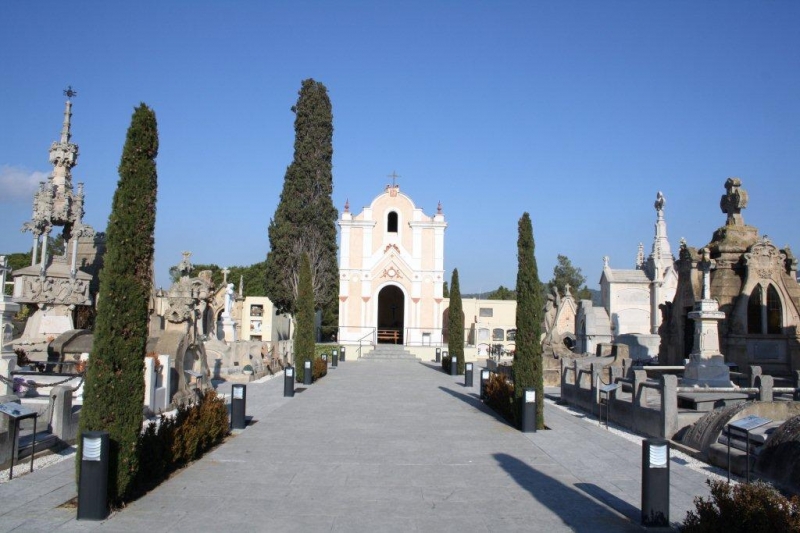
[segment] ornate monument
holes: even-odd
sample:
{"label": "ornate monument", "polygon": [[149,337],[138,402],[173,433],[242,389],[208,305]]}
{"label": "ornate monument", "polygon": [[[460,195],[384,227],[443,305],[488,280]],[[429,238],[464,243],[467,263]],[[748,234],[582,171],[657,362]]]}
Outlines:
{"label": "ornate monument", "polygon": [[671,365],[682,364],[686,357],[694,358],[701,332],[693,322],[698,320],[697,314],[709,299],[715,300],[722,317],[718,319],[718,353],[724,354],[726,362],[735,364],[744,372],[752,365],[760,366],[765,374],[776,376],[790,376],[800,369],[800,286],[797,281],[797,261],[788,246],[780,250],[766,236],[760,237],[757,228],[746,224],[741,213],[748,203],[748,196],[739,178],[728,178],[725,183],[726,193],[720,198],[720,208],[726,216],[725,224],[714,232],[711,242],[700,250],[682,244],[676,267],[679,273],[678,287],[672,305],[665,309],[669,315],[667,326],[662,330],[663,362]]}
{"label": "ornate monument", "polygon": [[710,271],[716,267],[715,262],[710,256],[710,251],[707,247],[701,251],[701,261],[697,264],[703,275],[702,299],[696,302],[694,310],[687,315],[694,323],[694,346],[684,372],[684,376],[681,383],[685,386],[729,387],[733,385],[730,379],[730,371],[724,360],[724,356],[720,353],[719,342],[718,323],[725,318],[725,314],[719,311],[719,306],[717,300],[711,298],[710,289]]}
{"label": "ornate monument", "polygon": [[[52,143],[48,157],[53,166],[53,172],[34,195],[32,219],[23,225],[22,231],[30,231],[33,235],[32,257],[31,266],[14,271],[14,302],[35,305],[39,308],[28,321],[23,335],[19,342],[31,356],[41,350],[41,345],[61,334],[75,328],[75,314],[82,307],[91,309],[96,285],[95,275],[99,260],[97,246],[98,240],[92,227],[83,223],[84,207],[83,183],[73,187],[71,169],[77,165],[78,146],[71,142],[71,98],[77,94],[71,87],[64,91],[67,98],[60,140]],[[54,229],[61,227],[66,249],[63,256],[54,256],[48,249],[48,241]],[[84,271],[87,267],[95,272]]]}

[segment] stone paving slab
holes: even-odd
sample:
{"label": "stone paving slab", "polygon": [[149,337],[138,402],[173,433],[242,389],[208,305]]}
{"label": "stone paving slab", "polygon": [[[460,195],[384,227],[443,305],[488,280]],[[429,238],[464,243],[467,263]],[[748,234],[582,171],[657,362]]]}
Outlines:
{"label": "stone paving slab", "polygon": [[[283,398],[283,378],[247,385],[247,411],[252,423],[228,441],[139,500],[101,522],[75,521],[75,510],[58,508],[56,501],[74,496],[73,462],[67,461],[0,486],[0,531],[131,531],[166,532],[226,530],[300,532],[456,531],[460,532],[517,531],[638,531],[642,447],[553,406],[545,406],[546,422],[551,430],[524,434],[510,427],[477,399],[478,388],[463,387],[463,377],[450,377],[428,363],[346,361],[319,382],[289,398]],[[708,495],[704,475],[672,461],[671,514],[673,522],[682,521],[695,495]]]}

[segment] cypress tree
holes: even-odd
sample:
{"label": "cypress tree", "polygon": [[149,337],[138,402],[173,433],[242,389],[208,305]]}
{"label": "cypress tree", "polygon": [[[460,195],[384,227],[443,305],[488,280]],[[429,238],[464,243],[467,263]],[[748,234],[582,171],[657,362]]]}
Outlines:
{"label": "cypress tree", "polygon": [[315,347],[314,334],[315,321],[314,300],[314,293],[311,281],[311,269],[308,254],[303,253],[301,258],[299,276],[298,298],[296,308],[296,323],[294,345],[295,364],[297,380],[303,381],[305,368],[304,362],[311,359],[313,368],[313,356]]}
{"label": "cypress tree", "polygon": [[[331,104],[324,84],[308,79],[302,82],[297,103],[292,109],[295,114],[295,132],[294,157],[286,172],[279,204],[268,228],[270,247],[266,268],[266,294],[280,312],[295,313],[298,294],[300,258],[304,252],[309,256],[315,310],[338,305],[338,274],[336,234],[337,211],[332,202],[332,139],[333,129]],[[336,316],[333,312],[325,316]]]}
{"label": "cypress tree", "polygon": [[451,358],[451,365],[453,360],[457,361],[458,369],[458,374],[464,373],[464,319],[462,299],[461,300],[458,270],[454,269],[452,276],[450,287],[450,299],[448,321],[448,347]]}
{"label": "cypress tree", "polygon": [[[148,307],[152,278],[157,180],[156,159],[159,144],[155,113],[143,103],[134,111],[118,169],[119,177],[106,232],[107,245],[100,277],[100,293],[93,345],[85,381],[80,424],[81,431],[102,430],[109,432],[110,442],[108,495],[110,502],[119,502],[128,494],[138,470],[137,440],[142,429],[142,415],[144,391],[144,362],[148,332]],[[76,458],[79,468],[81,453],[80,448]]]}
{"label": "cypress tree", "polygon": [[[516,347],[512,369],[513,373],[515,396],[515,405],[520,406],[525,388],[534,388],[536,392],[537,416],[537,429],[544,429],[544,419],[542,349],[540,341],[542,316],[542,290],[534,251],[535,247],[532,226],[529,214],[525,212],[519,220],[518,251],[518,269],[516,285],[517,304],[516,319]],[[521,414],[516,418],[521,422]]]}

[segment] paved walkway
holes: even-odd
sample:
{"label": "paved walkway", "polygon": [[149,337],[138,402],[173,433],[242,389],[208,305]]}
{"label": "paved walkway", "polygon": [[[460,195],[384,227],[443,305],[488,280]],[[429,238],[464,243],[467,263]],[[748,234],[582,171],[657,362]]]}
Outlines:
{"label": "paved walkway", "polygon": [[[75,510],[57,506],[75,495],[73,461],[66,461],[0,486],[0,531],[170,531],[381,532],[618,531],[639,530],[641,447],[553,406],[546,407],[546,423],[553,429],[525,435],[508,426],[477,400],[478,389],[463,387],[463,377],[448,377],[432,364],[400,362],[345,362],[316,384],[290,398],[282,398],[283,378],[247,386],[247,414],[253,417],[251,425],[141,499],[102,522],[75,521]],[[671,467],[671,520],[682,521],[696,494],[708,495],[704,476],[673,461]]]}

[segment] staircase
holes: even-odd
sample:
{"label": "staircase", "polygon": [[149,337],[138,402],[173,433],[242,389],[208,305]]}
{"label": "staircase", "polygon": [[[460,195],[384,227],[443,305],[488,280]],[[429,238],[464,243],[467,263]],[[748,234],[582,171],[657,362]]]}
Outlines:
{"label": "staircase", "polygon": [[363,356],[361,360],[372,361],[401,361],[418,362],[421,360],[404,349],[403,345],[389,344],[378,344],[373,347],[372,351]]}

